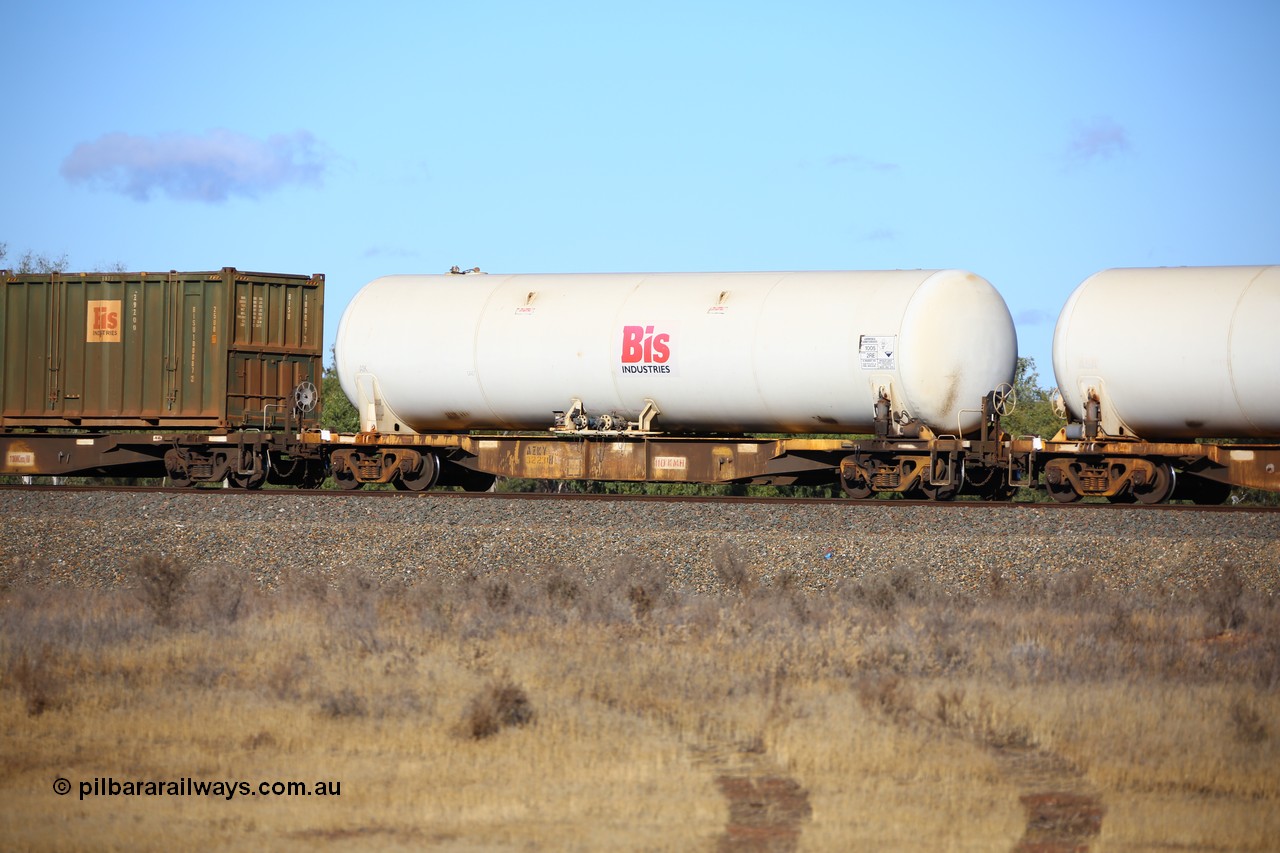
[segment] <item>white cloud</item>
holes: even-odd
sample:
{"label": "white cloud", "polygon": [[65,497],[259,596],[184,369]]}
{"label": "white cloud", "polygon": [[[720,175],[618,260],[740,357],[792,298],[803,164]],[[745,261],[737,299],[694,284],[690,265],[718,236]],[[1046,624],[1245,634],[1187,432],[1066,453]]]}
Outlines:
{"label": "white cloud", "polygon": [[1043,325],[1056,322],[1057,318],[1055,314],[1038,308],[1023,309],[1017,313],[1014,318],[1016,324],[1020,326],[1030,326]]}
{"label": "white cloud", "polygon": [[895,172],[900,170],[899,164],[874,160],[857,154],[839,154],[831,156],[827,160],[826,165],[830,167],[850,167],[860,170],[868,170],[882,172]]}
{"label": "white cloud", "polygon": [[320,184],[326,161],[314,137],[307,131],[275,135],[263,140],[218,128],[201,136],[179,133],[143,136],[117,132],[106,134],[93,141],[78,144],[62,163],[61,173],[68,181],[99,186],[144,202],[158,191],[179,200],[219,203],[234,195],[253,198],[291,184]]}
{"label": "white cloud", "polygon": [[1087,123],[1076,122],[1068,148],[1068,159],[1078,163],[1096,159],[1105,159],[1131,151],[1131,146],[1125,128],[1108,117],[1098,117]]}

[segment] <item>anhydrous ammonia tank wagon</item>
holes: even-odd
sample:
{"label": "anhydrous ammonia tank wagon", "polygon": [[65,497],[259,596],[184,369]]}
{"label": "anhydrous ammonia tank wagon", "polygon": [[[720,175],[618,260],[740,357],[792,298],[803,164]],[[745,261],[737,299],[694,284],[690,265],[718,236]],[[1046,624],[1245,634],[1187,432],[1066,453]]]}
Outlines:
{"label": "anhydrous ammonia tank wagon", "polygon": [[1099,426],[1105,435],[1156,440],[1207,438],[1280,438],[1280,266],[1239,266],[1229,267],[1114,269],[1097,273],[1082,283],[1067,301],[1054,331],[1053,358],[1056,378],[1072,420],[1084,421],[1091,401],[1097,404]]}
{"label": "anhydrous ammonia tank wagon", "polygon": [[895,423],[919,422],[941,435],[976,429],[982,396],[1013,379],[1017,351],[1015,327],[1001,295],[982,277],[958,270],[929,271],[512,275],[395,275],[366,284],[345,309],[336,339],[336,365],[343,389],[360,411],[363,428],[386,433],[481,429],[544,430],[552,426],[553,412],[567,410],[578,400],[584,412],[607,415],[615,423],[641,419],[649,408],[653,431],[696,433],[870,433],[878,400],[889,399]]}

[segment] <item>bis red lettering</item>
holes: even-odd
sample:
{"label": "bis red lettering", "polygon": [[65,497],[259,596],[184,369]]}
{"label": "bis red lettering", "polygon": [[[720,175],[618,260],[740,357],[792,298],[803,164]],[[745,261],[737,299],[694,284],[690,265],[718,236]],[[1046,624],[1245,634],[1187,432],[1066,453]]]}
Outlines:
{"label": "bis red lettering", "polygon": [[94,309],[93,329],[97,330],[106,331],[117,329],[118,325],[119,316],[117,312],[113,311],[106,307],[98,306]]}
{"label": "bis red lettering", "polygon": [[621,360],[624,364],[647,363],[664,364],[670,359],[670,335],[666,333],[654,334],[654,326],[627,325],[623,327],[622,350]]}

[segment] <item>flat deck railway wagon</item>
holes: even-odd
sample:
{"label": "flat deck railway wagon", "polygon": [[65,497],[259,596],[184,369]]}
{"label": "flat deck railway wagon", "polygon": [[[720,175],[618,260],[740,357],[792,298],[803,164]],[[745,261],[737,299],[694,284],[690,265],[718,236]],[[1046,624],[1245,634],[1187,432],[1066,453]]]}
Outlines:
{"label": "flat deck railway wagon", "polygon": [[0,475],[167,476],[178,484],[229,479],[232,485],[254,487],[268,481],[299,484],[323,480],[326,461],[320,448],[295,440],[304,431],[318,426],[322,356],[324,277],[246,272],[227,267],[217,271],[187,272],[0,274]]}
{"label": "flat deck railway wagon", "polygon": [[383,481],[418,490],[438,482],[478,486],[495,476],[681,483],[803,485],[842,482],[851,496],[866,497],[878,489],[945,499],[969,487],[996,488],[996,443],[984,397],[1013,380],[1017,349],[1014,325],[1004,300],[988,281],[964,270],[897,270],[685,273],[404,275],[382,277],[366,285],[346,306],[335,345],[336,373],[362,419],[359,443],[331,452],[332,472],[341,487]]}

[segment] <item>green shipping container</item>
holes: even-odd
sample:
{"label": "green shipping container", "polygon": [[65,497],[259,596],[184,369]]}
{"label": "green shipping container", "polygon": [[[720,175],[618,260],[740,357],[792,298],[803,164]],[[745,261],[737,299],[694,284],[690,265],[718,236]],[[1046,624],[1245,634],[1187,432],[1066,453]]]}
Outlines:
{"label": "green shipping container", "polygon": [[318,415],[317,389],[322,377],[323,276],[262,274],[228,268],[209,272],[0,274],[0,355],[1,427],[260,429],[315,425]]}

